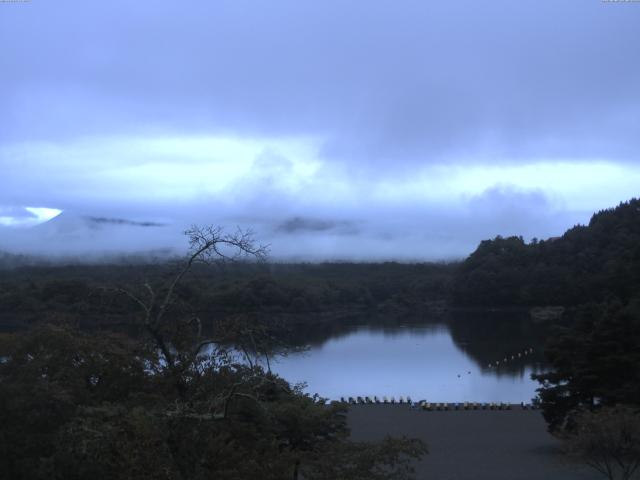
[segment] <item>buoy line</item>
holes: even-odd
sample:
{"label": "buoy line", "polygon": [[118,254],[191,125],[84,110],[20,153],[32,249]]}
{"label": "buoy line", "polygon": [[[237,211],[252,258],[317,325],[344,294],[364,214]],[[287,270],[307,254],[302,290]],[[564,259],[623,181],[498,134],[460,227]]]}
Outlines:
{"label": "buoy line", "polygon": [[490,368],[499,367],[501,363],[504,364],[517,359],[521,358],[525,356],[533,354],[534,348],[530,347],[521,352],[515,354],[506,356],[501,360],[497,360],[494,362],[489,363],[487,367]]}
{"label": "buoy line", "polygon": [[393,396],[389,397],[385,396],[381,399],[376,396],[357,396],[355,397],[341,397],[338,403],[342,403],[352,405],[369,405],[373,404],[380,405],[406,405],[418,409],[426,411],[440,411],[477,410],[512,410],[518,407],[523,410],[534,410],[538,409],[537,404],[521,402],[518,404],[503,402],[431,402],[424,400],[413,402],[409,396],[405,397],[401,396],[396,400]]}

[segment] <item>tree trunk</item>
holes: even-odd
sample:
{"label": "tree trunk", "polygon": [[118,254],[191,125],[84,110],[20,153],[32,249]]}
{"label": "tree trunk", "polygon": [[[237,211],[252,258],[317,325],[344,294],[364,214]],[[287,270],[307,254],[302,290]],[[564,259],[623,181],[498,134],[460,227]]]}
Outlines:
{"label": "tree trunk", "polygon": [[293,475],[293,480],[298,480],[299,478],[299,473],[300,461],[298,458],[295,462],[294,466]]}

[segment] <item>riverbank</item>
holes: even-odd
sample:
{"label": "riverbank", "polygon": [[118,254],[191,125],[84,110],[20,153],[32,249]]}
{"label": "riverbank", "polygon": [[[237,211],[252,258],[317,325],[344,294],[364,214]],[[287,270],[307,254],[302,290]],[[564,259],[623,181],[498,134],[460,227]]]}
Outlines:
{"label": "riverbank", "polygon": [[416,480],[544,480],[551,479],[574,480],[596,480],[602,478],[598,473],[568,458],[562,453],[559,442],[548,433],[540,411],[515,408],[510,410],[422,411],[403,405],[356,405],[349,408],[348,420],[354,440],[376,441],[387,435],[420,438],[428,444],[429,453],[416,466]]}

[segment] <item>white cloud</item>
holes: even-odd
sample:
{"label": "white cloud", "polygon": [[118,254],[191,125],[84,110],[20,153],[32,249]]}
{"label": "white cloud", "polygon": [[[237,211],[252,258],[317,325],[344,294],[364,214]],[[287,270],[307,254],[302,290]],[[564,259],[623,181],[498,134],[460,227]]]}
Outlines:
{"label": "white cloud", "polygon": [[48,221],[54,218],[62,212],[61,210],[52,208],[40,207],[25,207],[23,208],[17,207],[0,208],[0,226],[15,227],[31,227]]}
{"label": "white cloud", "polygon": [[[124,230],[120,228],[115,245],[143,248],[144,242],[153,240],[153,247],[180,245],[179,230],[191,222],[255,227],[263,238],[274,245],[274,255],[283,258],[396,258],[411,259],[465,256],[480,240],[500,234],[542,238],[559,234],[575,223],[587,221],[592,212],[636,195],[640,179],[640,166],[589,159],[544,160],[528,163],[469,163],[465,161],[418,166],[400,175],[363,175],[323,158],[319,139],[305,138],[197,136],[103,137],[64,142],[12,145],[0,148],[0,161],[3,171],[0,205],[19,207],[23,205],[45,205],[49,208],[21,210],[22,214],[0,213],[0,225],[23,226],[38,224],[63,209],[74,215],[90,215],[167,223],[162,235],[137,229],[125,230],[140,238],[126,242]],[[350,229],[327,229],[311,233],[278,231],[277,226],[294,218],[311,225],[350,225]],[[62,246],[67,250],[91,248],[90,241],[84,246],[82,234]]]}

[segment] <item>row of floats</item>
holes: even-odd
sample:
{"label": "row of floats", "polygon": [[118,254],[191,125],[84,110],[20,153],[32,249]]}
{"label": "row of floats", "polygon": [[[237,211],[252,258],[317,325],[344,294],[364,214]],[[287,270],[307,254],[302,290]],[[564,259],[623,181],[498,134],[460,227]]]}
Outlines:
{"label": "row of floats", "polygon": [[[475,402],[453,403],[432,403],[424,401],[416,404],[417,408],[428,411],[467,410],[510,410],[516,406],[509,403],[500,402],[480,403]],[[519,406],[522,410],[534,410],[538,408],[535,404],[526,404],[522,401]]]}
{"label": "row of floats", "polygon": [[[518,405],[501,402],[484,402],[440,403],[434,403],[423,400],[414,403],[409,396],[406,397],[400,396],[397,400],[393,397],[382,397],[382,400],[376,396],[371,397],[367,396],[358,396],[356,397],[340,397],[340,402],[355,405],[378,404],[405,404],[421,410],[430,411],[469,410],[510,410]],[[539,408],[534,404],[528,404],[521,402],[518,406],[524,410],[533,410]]]}
{"label": "row of floats", "polygon": [[534,348],[528,348],[521,352],[511,355],[505,356],[502,360],[498,360],[494,362],[488,364],[488,368],[495,368],[499,367],[501,363],[505,364],[509,362],[509,361],[513,361],[526,356],[533,354]]}
{"label": "row of floats", "polygon": [[358,396],[356,397],[348,397],[346,400],[344,396],[340,398],[340,402],[344,403],[348,403],[353,405],[358,404],[407,404],[412,406],[413,402],[409,396],[405,397],[401,396],[396,400],[393,396],[389,397],[384,396],[380,399],[379,397],[375,396],[371,397],[367,396],[362,397]]}

